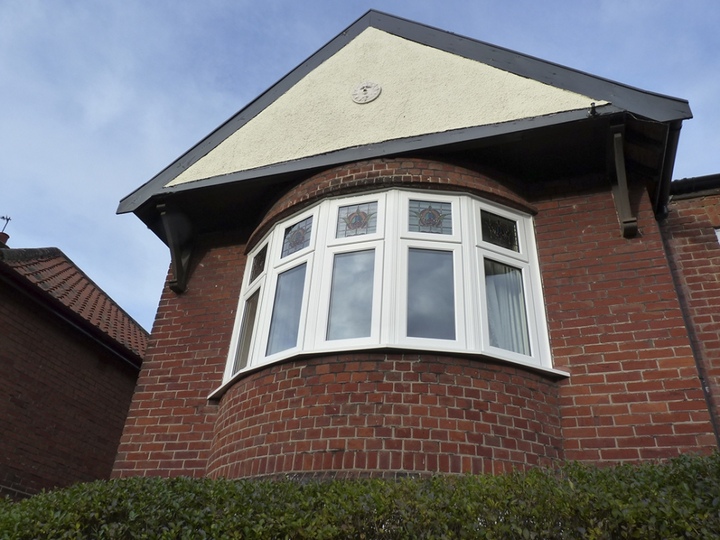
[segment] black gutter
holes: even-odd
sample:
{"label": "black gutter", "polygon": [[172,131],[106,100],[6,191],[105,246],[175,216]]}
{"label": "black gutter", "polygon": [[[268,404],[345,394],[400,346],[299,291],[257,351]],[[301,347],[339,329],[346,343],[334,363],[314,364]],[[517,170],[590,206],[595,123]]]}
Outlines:
{"label": "black gutter", "polygon": [[717,174],[686,178],[673,181],[672,184],[670,194],[674,199],[695,197],[705,192],[714,192],[720,189],[720,173]]}
{"label": "black gutter", "polygon": [[682,121],[675,121],[670,124],[665,147],[660,183],[657,189],[657,195],[655,203],[655,214],[657,219],[663,219],[667,216],[670,193],[673,182],[672,177],[678,148],[680,133],[682,126]]}

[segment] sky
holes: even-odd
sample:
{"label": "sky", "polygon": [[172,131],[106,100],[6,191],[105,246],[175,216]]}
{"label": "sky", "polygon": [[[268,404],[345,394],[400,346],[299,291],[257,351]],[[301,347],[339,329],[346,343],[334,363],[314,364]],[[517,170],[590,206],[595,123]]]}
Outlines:
{"label": "sky", "polygon": [[673,179],[720,173],[720,4],[715,0],[531,0],[375,0],[43,0],[0,0],[0,216],[12,217],[5,230],[12,248],[58,247],[140,324],[150,331],[171,258],[165,245],[132,214],[116,215],[118,203],[306,59],[371,8],[547,60],[639,88],[689,100],[695,118],[684,122]]}

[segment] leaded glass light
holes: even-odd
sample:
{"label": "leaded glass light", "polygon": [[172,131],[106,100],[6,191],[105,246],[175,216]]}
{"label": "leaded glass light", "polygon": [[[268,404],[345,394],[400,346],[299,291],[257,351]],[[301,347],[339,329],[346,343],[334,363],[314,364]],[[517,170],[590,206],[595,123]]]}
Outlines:
{"label": "leaded glass light", "polygon": [[377,202],[370,202],[361,204],[339,207],[336,234],[336,238],[345,238],[349,237],[375,233],[377,228]]}
{"label": "leaded glass light", "polygon": [[411,199],[409,202],[409,232],[415,232],[430,233],[448,235],[452,235],[452,204],[447,202],[433,202]]}
{"label": "leaded glass light", "polygon": [[302,249],[309,246],[312,230],[312,225],[313,215],[304,220],[286,229],[282,249],[282,257],[285,257]]}
{"label": "leaded glass light", "polygon": [[267,245],[265,245],[255,256],[253,259],[250,280],[251,284],[264,270],[267,251]]}
{"label": "leaded glass light", "polygon": [[514,220],[508,219],[490,212],[482,210],[481,215],[482,237],[483,241],[514,251],[519,252],[517,225]]}

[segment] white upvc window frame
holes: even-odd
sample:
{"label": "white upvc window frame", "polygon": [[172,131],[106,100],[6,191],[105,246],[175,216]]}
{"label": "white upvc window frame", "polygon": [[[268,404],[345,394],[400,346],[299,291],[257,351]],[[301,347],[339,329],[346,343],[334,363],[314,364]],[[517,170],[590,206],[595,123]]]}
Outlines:
{"label": "white upvc window frame", "polygon": [[[558,374],[563,374],[552,368],[532,216],[465,193],[416,191],[408,189],[391,189],[354,196],[325,200],[277,224],[249,254],[224,378],[224,386],[243,372],[305,353],[381,348],[393,348],[478,354]],[[455,326],[455,339],[407,336],[408,257],[411,249],[425,249],[452,253]],[[326,340],[334,262],[337,255],[374,249],[374,260],[370,336]],[[484,262],[486,258],[519,269],[521,273],[530,348],[530,356],[490,345],[486,302]],[[307,264],[296,346],[269,355],[265,355],[279,275],[301,264]],[[408,222],[410,200],[451,204],[452,234],[410,231]],[[339,208],[377,202],[376,232],[336,239]],[[518,247],[517,251],[482,240],[481,214],[483,210],[515,222]],[[259,290],[259,299],[247,366],[233,373],[242,333],[241,327],[248,300]],[[281,252],[285,230],[313,215],[311,238],[308,246],[283,258]],[[267,250],[264,270],[250,283],[253,259],[265,246]]]}
{"label": "white upvc window frame", "polygon": [[[432,350],[446,350],[461,351],[466,349],[466,335],[464,319],[461,314],[465,313],[463,283],[462,246],[458,243],[445,243],[422,240],[414,240],[402,239],[399,243],[399,267],[395,281],[396,297],[396,321],[394,336],[392,340],[397,345],[413,348]],[[412,249],[452,253],[453,266],[453,294],[455,333],[455,339],[412,336],[408,336],[408,319],[409,283],[407,278],[409,271],[409,254]]]}
{"label": "white upvc window frame", "polygon": [[[326,250],[321,273],[327,281],[326,285],[318,288],[319,299],[317,303],[319,309],[315,320],[317,324],[310,333],[314,338],[313,349],[320,351],[341,349],[348,350],[379,346],[381,338],[381,318],[383,276],[384,246],[381,240],[375,240],[368,242],[360,242],[351,244],[328,246]],[[348,338],[328,339],[327,335],[329,325],[333,270],[336,255],[354,253],[368,251],[374,251],[370,332],[370,336]]]}

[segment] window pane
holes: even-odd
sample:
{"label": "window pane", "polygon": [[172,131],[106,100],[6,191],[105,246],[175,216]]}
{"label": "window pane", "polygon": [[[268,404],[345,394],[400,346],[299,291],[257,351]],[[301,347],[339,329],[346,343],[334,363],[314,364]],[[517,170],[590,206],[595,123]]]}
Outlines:
{"label": "window pane", "polygon": [[237,352],[233,369],[233,374],[246,367],[248,362],[249,352],[251,340],[253,333],[255,324],[260,288],[246,301],[242,322],[240,339],[238,345]]}
{"label": "window pane", "polygon": [[485,275],[490,345],[496,347],[526,355],[530,355],[530,351],[527,319],[521,270],[492,260],[484,259]]}
{"label": "window pane", "polygon": [[452,235],[452,221],[451,210],[452,206],[450,203],[422,201],[418,200],[409,200],[409,232],[415,232],[434,233],[448,235]]}
{"label": "window pane", "polygon": [[342,238],[375,233],[377,225],[377,202],[371,202],[358,205],[344,206],[339,208],[336,234],[336,238]]}
{"label": "window pane", "polygon": [[267,245],[265,245],[255,256],[253,259],[251,271],[250,281],[251,283],[264,271],[267,249]]}
{"label": "window pane", "polygon": [[448,251],[416,249],[410,249],[408,259],[407,336],[443,339],[455,339],[455,322],[453,260],[453,253]]}
{"label": "window pane", "polygon": [[328,323],[327,336],[328,340],[370,337],[371,329],[374,263],[374,250],[359,251],[335,255],[333,269]]}
{"label": "window pane", "polygon": [[312,227],[312,223],[313,217],[311,216],[285,230],[282,252],[281,256],[285,257],[308,246],[310,242]]}
{"label": "window pane", "polygon": [[296,346],[303,298],[303,292],[306,269],[306,262],[279,275],[275,295],[266,355],[270,355]]}
{"label": "window pane", "polygon": [[482,237],[483,241],[518,252],[519,252],[518,242],[517,227],[516,222],[489,212],[482,210],[481,215]]}

